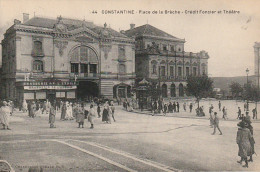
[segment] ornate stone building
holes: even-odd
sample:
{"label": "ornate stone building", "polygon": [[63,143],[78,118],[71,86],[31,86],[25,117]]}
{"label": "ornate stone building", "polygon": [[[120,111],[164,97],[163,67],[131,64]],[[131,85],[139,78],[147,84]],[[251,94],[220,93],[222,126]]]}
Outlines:
{"label": "ornate stone building", "polygon": [[135,39],[136,43],[135,47],[136,49],[135,53],[136,69],[137,80],[139,81],[144,78],[151,82],[157,82],[157,86],[159,83],[162,93],[162,97],[166,98],[175,97],[185,97],[184,89],[186,82],[187,76],[192,75],[196,76],[204,74],[207,75],[208,71],[208,53],[204,51],[200,51],[199,53],[186,52],[184,48],[185,41],[184,39],[180,39],[171,35],[148,24],[140,26],[135,28],[134,24],[130,24],[131,29],[123,32],[128,36]]}
{"label": "ornate stone building", "polygon": [[7,30],[2,41],[2,65],[3,69],[2,78],[4,84],[2,88],[3,97],[9,99],[17,99],[20,101],[24,99],[30,99],[79,98],[83,99],[89,96],[102,96],[110,98],[115,97],[125,97],[130,94],[130,89],[134,82],[135,76],[135,61],[134,40],[110,28],[105,23],[103,27],[95,25],[91,22],[59,17],[55,19],[36,17],[29,19],[29,14],[24,14],[24,21],[14,20],[14,24]]}
{"label": "ornate stone building", "polygon": [[259,73],[260,75],[260,42],[255,42],[254,48],[255,60],[255,64],[254,62],[255,66],[255,84],[259,86],[258,87],[260,86],[259,82],[260,78]]}

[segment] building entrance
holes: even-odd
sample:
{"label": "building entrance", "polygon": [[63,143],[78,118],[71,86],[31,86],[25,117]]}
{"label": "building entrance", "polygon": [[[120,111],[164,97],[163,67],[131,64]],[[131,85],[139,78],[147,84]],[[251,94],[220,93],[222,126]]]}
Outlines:
{"label": "building entrance", "polygon": [[91,81],[79,81],[79,85],[77,87],[77,99],[82,100],[91,100],[95,97],[98,97],[99,93],[98,83]]}

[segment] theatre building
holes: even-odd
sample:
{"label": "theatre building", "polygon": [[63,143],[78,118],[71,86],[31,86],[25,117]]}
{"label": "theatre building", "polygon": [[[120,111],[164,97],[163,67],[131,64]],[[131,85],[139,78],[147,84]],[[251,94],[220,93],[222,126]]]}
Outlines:
{"label": "theatre building", "polygon": [[185,51],[185,40],[178,38],[148,24],[137,27],[133,24],[130,25],[130,30],[124,31],[124,34],[131,38],[135,39],[136,42],[135,49],[136,47],[135,56],[136,65],[135,63],[137,82],[138,82],[144,79],[155,85],[161,89],[161,95],[165,98],[186,97],[184,89],[186,84],[186,80],[188,76],[192,75],[194,76],[207,75],[208,71],[208,62],[209,56],[206,51],[201,51],[197,53],[189,52]]}
{"label": "theatre building", "polygon": [[52,99],[56,98],[65,99],[83,99],[89,97],[96,97],[101,96],[109,98],[126,97],[130,95],[131,88],[134,84],[135,74],[135,63],[134,40],[112,29],[105,24],[102,26],[98,26],[90,22],[83,20],[70,19],[59,17],[55,19],[36,17],[30,19],[28,14],[24,14],[23,18],[23,22],[15,19],[13,24],[5,33],[2,42],[2,65],[3,69],[2,76],[2,97],[8,99],[16,99],[20,101],[24,99]]}

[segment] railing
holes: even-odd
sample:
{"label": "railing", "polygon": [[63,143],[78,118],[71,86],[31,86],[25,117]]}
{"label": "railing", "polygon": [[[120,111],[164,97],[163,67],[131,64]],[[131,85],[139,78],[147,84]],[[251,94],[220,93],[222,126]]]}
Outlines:
{"label": "railing", "polygon": [[74,77],[83,79],[92,78],[93,79],[94,77],[94,79],[98,77],[98,74],[96,73],[70,73],[70,77],[76,78]]}

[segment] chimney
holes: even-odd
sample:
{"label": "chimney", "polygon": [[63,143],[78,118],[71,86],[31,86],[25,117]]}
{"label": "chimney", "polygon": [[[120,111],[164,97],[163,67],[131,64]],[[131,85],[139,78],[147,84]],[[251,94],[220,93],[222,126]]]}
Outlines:
{"label": "chimney", "polygon": [[135,24],[131,23],[130,25],[130,29],[131,29],[135,28]]}
{"label": "chimney", "polygon": [[23,23],[27,22],[29,19],[29,14],[27,13],[23,13]]}

